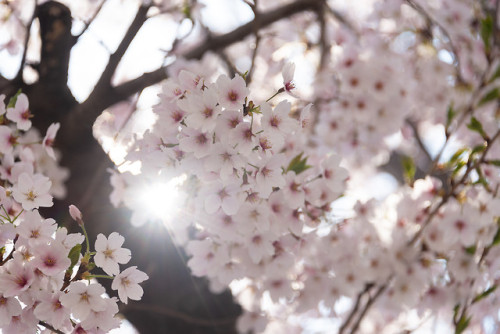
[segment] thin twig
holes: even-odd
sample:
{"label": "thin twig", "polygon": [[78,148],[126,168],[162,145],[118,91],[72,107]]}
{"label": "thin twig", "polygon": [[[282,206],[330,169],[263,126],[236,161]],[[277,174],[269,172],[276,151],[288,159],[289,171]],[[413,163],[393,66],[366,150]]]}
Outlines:
{"label": "thin twig", "polygon": [[374,303],[382,294],[387,288],[388,284],[383,284],[385,285],[380,286],[378,290],[376,292],[374,296],[371,296],[365,305],[358,318],[354,324],[351,330],[350,334],[354,334],[358,329],[360,325],[361,322],[368,311]]}
{"label": "thin twig", "polygon": [[[152,72],[145,73],[137,78],[131,80],[115,87],[110,87],[108,82],[101,84],[104,88],[95,88],[87,100],[82,103],[78,112],[71,114],[68,119],[67,124],[90,124],[101,111],[114,104],[145,88],[164,80],[168,77],[166,70],[168,66],[163,66]],[[254,32],[254,26],[253,21],[239,27],[228,33],[208,39],[191,50],[186,52],[180,56],[186,59],[200,59],[207,51],[214,51],[222,49],[236,42],[241,41],[246,37]],[[287,4],[270,11],[260,14],[259,27],[261,29],[273,23],[301,12],[314,10],[325,0],[298,0],[292,3]]]}
{"label": "thin twig", "polygon": [[77,35],[75,37],[76,40],[80,38],[88,29],[89,27],[95,19],[100,12],[107,0],[103,0],[99,5],[94,13],[90,19],[86,22],[84,27],[82,31]]}
{"label": "thin twig", "polygon": [[455,195],[455,193],[459,186],[464,184],[466,180],[469,175],[474,169],[485,161],[485,158],[493,143],[497,140],[500,135],[500,130],[498,130],[492,138],[487,141],[487,145],[485,149],[482,153],[480,159],[473,163],[469,160],[467,167],[465,172],[461,178],[458,182],[452,182],[450,189],[446,194],[445,193],[436,207],[431,211],[422,225],[420,229],[413,237],[407,245],[412,245],[419,239],[422,234],[424,230],[430,223],[441,207],[446,204],[449,199]]}
{"label": "thin twig", "polygon": [[39,325],[40,325],[46,328],[55,333],[59,334],[63,334],[65,333],[61,331],[54,328],[54,327],[47,323],[43,321],[39,321]]}
{"label": "thin twig", "polygon": [[107,65],[102,74],[91,95],[91,96],[95,95],[97,91],[99,91],[103,89],[108,90],[111,84],[111,79],[115,73],[117,67],[128,48],[138,32],[148,18],[147,13],[150,7],[149,6],[141,5],[137,11],[136,15],[129,27],[122,40],[114,53],[110,55]]}
{"label": "thin twig", "polygon": [[324,2],[323,5],[318,9],[317,13],[317,17],[319,22],[320,30],[320,36],[319,40],[320,54],[319,70],[323,70],[330,53],[330,46],[327,39],[326,18],[325,12],[324,8],[328,6]]}
{"label": "thin twig", "polygon": [[325,8],[334,18],[344,26],[353,32],[357,35],[358,35],[358,33],[356,29],[354,27],[344,16],[344,15],[339,12],[331,7],[327,4],[326,4]]}
{"label": "thin twig", "polygon": [[251,64],[246,77],[246,82],[247,86],[250,85],[251,81],[252,81],[256,58],[261,38],[260,33],[259,35],[260,19],[260,14],[257,8],[258,2],[259,1],[255,0],[253,6],[250,2],[244,1],[249,5],[252,10],[254,14],[254,28],[255,44],[254,48],[252,52],[251,60]]}
{"label": "thin twig", "polygon": [[359,293],[358,294],[353,308],[339,329],[339,330],[338,334],[343,334],[358,311],[359,307],[360,306],[362,297],[373,287],[373,284],[366,284],[365,288]]}
{"label": "thin twig", "polygon": [[246,77],[246,82],[247,86],[249,86],[252,80],[254,71],[256,58],[261,38],[260,34],[256,32],[255,37],[255,45],[253,51],[252,50],[251,64]]}
{"label": "thin twig", "polygon": [[413,133],[418,145],[420,148],[424,153],[428,160],[431,162],[433,161],[432,157],[429,152],[427,148],[426,148],[418,131],[417,125],[412,121],[408,119],[407,118],[406,122],[412,129]]}
{"label": "thin twig", "polygon": [[462,83],[467,82],[463,78],[461,74],[461,70],[460,61],[457,50],[454,44],[448,31],[439,21],[434,19],[424,8],[413,0],[405,0],[407,4],[415,10],[421,15],[429,22],[433,25],[439,28],[448,41],[454,60],[457,72],[457,79]]}
{"label": "thin twig", "polygon": [[26,28],[26,33],[24,43],[24,47],[20,65],[19,69],[16,75],[16,79],[14,80],[22,80],[22,77],[23,71],[26,61],[28,46],[29,41],[30,37],[30,32],[32,24],[36,17],[37,13],[38,0],[34,0],[34,7],[32,15]]}

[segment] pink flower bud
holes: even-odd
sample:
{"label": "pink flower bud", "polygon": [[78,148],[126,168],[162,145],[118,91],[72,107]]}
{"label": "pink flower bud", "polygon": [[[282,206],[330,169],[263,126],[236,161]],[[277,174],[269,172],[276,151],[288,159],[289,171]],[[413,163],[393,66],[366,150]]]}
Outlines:
{"label": "pink flower bud", "polygon": [[69,208],[69,212],[72,218],[80,224],[80,221],[82,221],[82,214],[78,208],[74,205],[70,205]]}

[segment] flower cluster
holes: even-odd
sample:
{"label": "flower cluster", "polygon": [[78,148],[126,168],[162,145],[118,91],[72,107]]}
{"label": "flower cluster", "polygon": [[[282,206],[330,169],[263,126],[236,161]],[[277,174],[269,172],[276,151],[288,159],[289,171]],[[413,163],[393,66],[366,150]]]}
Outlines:
{"label": "flower cluster", "polygon": [[[56,156],[52,147],[59,124],[51,125],[42,141],[36,133],[28,131],[31,127],[29,104],[26,95],[18,93],[4,106],[5,95],[0,95],[0,131],[2,138],[0,149],[2,160],[0,171],[1,184],[0,189],[0,327],[3,333],[33,333],[43,328],[65,332],[106,332],[119,326],[117,298],[106,298],[104,287],[90,279],[103,276],[89,273],[96,266],[102,268],[113,280],[112,289],[117,290],[120,301],[127,303],[128,298],[138,300],[142,297],[142,289],[138,284],[147,279],[147,275],[133,267],[120,271],[119,264],[126,264],[130,259],[130,251],[121,247],[125,238],[113,232],[108,238],[99,234],[95,243],[95,252],[90,252],[88,236],[77,233],[69,233],[65,227],[59,227],[54,219],[41,217],[38,208],[53,206],[53,195],[63,192],[53,182],[60,182],[63,177],[53,179],[45,176],[46,160],[55,160],[48,166],[56,166]],[[71,215],[85,231],[82,215],[73,205],[70,209]],[[84,240],[87,249],[82,256],[81,251]],[[64,173],[56,170],[48,175]]]}
{"label": "flower cluster", "polygon": [[[500,240],[498,194],[500,158],[498,120],[498,62],[491,53],[498,27],[492,28],[493,2],[475,4],[470,0],[457,1],[439,0],[434,2],[393,0],[376,3],[371,14],[355,23],[355,14],[322,30],[321,69],[315,77],[314,90],[315,114],[301,102],[276,101],[275,96],[285,92],[297,98],[292,63],[283,66],[283,86],[265,102],[257,101],[273,81],[255,70],[252,92],[245,84],[245,75],[215,78],[197,62],[175,73],[163,84],[159,104],[153,108],[158,118],[156,125],[135,141],[126,160],[141,163],[141,174],[113,174],[114,204],[122,202],[132,209],[135,224],[147,221],[146,206],[135,199],[138,185],[183,175],[185,196],[169,228],[176,230],[191,257],[188,263],[194,275],[208,277],[214,292],[229,286],[245,311],[237,323],[240,332],[277,332],[305,327],[303,318],[330,316],[342,320],[338,333],[361,331],[391,333],[414,330],[410,318],[418,318],[423,324],[428,316],[454,326],[457,334],[468,328],[486,333],[484,318],[498,325],[498,256]],[[395,165],[389,157],[403,160],[403,170],[390,173],[405,180],[385,200],[357,200],[369,187],[355,179],[362,174],[376,173],[381,164]],[[281,40],[294,41],[294,28],[274,31],[255,61],[268,64],[269,78],[276,67],[266,53],[283,45]],[[437,124],[445,140],[438,154],[433,154],[425,141],[426,127]],[[331,204],[343,193],[356,200],[350,215],[339,218]],[[300,17],[291,19],[301,31],[314,31],[316,23]],[[344,187],[347,175],[334,151],[340,152],[350,170],[347,191]],[[463,147],[450,153],[446,152],[456,142]],[[273,27],[289,27],[288,20]],[[260,74],[267,81],[254,84]],[[195,229],[188,239],[187,227]],[[417,159],[420,153],[426,153],[426,159]]]}
{"label": "flower cluster", "polygon": [[[268,290],[275,301],[291,295],[295,266],[294,260],[302,257],[300,244],[307,233],[304,228],[318,226],[330,210],[329,204],[343,194],[347,172],[339,166],[340,160],[336,155],[304,154],[306,142],[305,131],[302,126],[309,114],[309,105],[301,111],[293,111],[290,102],[282,101],[275,105],[265,102],[258,104],[252,101],[243,77],[237,76],[232,79],[223,74],[211,84],[201,76],[183,69],[177,78],[168,80],[163,86],[160,103],[153,109],[159,117],[155,127],[138,140],[128,156],[131,161],[140,160],[143,164],[141,174],[133,178],[114,175],[115,192],[125,193],[143,180],[189,174],[186,182],[191,192],[182,211],[172,226],[185,222],[197,228],[197,238],[187,243],[187,248],[192,257],[188,263],[194,275],[210,277],[214,290],[222,289],[235,280],[250,279],[263,292]],[[293,68],[289,64],[285,70],[284,86],[277,93],[293,90]],[[136,212],[144,207],[131,207]]]}

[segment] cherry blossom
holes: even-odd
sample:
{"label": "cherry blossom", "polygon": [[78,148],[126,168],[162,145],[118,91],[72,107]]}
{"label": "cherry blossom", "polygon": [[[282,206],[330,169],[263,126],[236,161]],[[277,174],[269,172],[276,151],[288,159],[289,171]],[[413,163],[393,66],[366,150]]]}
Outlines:
{"label": "cherry blossom", "polygon": [[52,197],[49,193],[51,182],[48,178],[40,174],[36,174],[32,176],[26,173],[24,173],[19,176],[17,184],[12,189],[13,196],[15,200],[22,204],[24,210],[31,210],[35,208],[51,206],[52,204]]}
{"label": "cherry blossom", "polygon": [[128,297],[133,300],[140,300],[143,294],[143,290],[138,284],[148,279],[148,277],[143,271],[137,270],[137,266],[133,266],[126,269],[116,276],[113,280],[112,289],[118,290],[118,294],[121,301],[126,304],[127,304]]}
{"label": "cherry blossom", "polygon": [[12,121],[15,122],[18,128],[25,131],[31,127],[31,122],[30,118],[32,116],[29,109],[29,104],[27,96],[24,94],[20,94],[17,98],[14,108],[7,108],[7,118]]}
{"label": "cherry blossom", "polygon": [[47,153],[52,159],[56,159],[54,151],[52,147],[54,143],[54,140],[58,131],[60,127],[60,123],[53,123],[55,124],[51,124],[47,130],[46,136],[44,138],[42,144],[44,147]]}
{"label": "cherry blossom", "polygon": [[125,240],[122,236],[113,231],[107,239],[103,234],[98,234],[95,244],[96,255],[94,257],[95,264],[103,269],[108,275],[118,275],[120,271],[118,264],[126,264],[130,259],[131,255],[130,250],[121,247]]}

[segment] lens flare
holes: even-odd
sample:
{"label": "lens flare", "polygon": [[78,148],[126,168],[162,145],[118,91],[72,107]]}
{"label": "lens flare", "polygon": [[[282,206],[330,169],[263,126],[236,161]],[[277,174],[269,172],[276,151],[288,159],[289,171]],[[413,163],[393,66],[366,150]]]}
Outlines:
{"label": "lens flare", "polygon": [[140,206],[152,220],[158,220],[165,221],[174,216],[178,212],[184,201],[186,196],[184,192],[179,189],[186,179],[186,175],[182,175],[174,178],[166,182],[153,182],[143,187],[138,196],[138,201]]}

